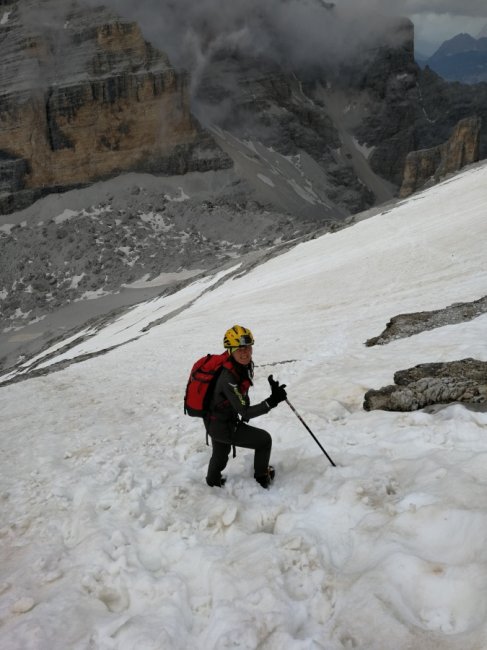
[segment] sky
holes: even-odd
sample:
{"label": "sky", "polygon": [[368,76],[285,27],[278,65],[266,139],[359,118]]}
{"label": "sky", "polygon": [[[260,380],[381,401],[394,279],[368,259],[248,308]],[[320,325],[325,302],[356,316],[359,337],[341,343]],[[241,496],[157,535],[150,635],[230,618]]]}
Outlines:
{"label": "sky", "polygon": [[449,39],[458,34],[463,33],[467,33],[476,38],[484,27],[487,25],[487,4],[482,13],[478,16],[443,14],[438,14],[426,12],[419,14],[412,14],[409,16],[415,26],[415,48],[417,52],[427,55],[432,55],[444,41]]}
{"label": "sky", "polygon": [[[191,284],[179,292],[143,303],[108,323],[85,342],[43,351],[37,361],[47,367],[62,359],[80,361],[51,374],[0,387],[0,621],[1,650],[236,650],[345,650],[358,647],[364,650],[476,650],[487,647],[487,413],[484,404],[472,409],[460,404],[413,412],[363,411],[364,392],[392,383],[394,372],[422,363],[474,358],[486,362],[487,315],[374,347],[364,346],[395,314],[437,309],[484,296],[487,283],[486,237],[487,165],[479,165],[353,226],[306,241],[243,274],[237,266]],[[223,332],[236,322],[252,329],[254,336],[255,383],[250,394],[254,404],[269,395],[268,374],[287,384],[288,398],[336,464],[334,468],[285,402],[253,423],[271,432],[276,480],[267,492],[254,481],[251,451],[239,450],[226,469],[226,487],[209,489],[204,480],[210,453],[200,420],[183,415],[183,394],[192,363],[206,353],[222,351]],[[82,361],[80,357],[116,345],[116,349]]]}

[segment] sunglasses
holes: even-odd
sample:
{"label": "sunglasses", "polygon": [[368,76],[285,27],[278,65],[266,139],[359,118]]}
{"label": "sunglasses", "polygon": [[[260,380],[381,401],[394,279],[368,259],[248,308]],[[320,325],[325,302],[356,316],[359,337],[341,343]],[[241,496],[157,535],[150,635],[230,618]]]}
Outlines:
{"label": "sunglasses", "polygon": [[243,335],[239,337],[239,346],[242,347],[253,345],[254,342],[251,336],[247,335]]}

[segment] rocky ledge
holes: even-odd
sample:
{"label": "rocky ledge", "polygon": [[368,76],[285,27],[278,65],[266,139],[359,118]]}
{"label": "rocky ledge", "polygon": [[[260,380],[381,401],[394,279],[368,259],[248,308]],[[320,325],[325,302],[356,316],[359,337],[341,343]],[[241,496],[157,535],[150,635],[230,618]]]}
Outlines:
{"label": "rocky ledge", "polygon": [[442,309],[430,311],[417,312],[402,314],[393,317],[387,324],[385,329],[379,336],[366,340],[366,346],[382,345],[394,340],[411,336],[427,330],[468,321],[473,319],[487,312],[487,295],[477,300],[469,302],[456,303]]}
{"label": "rocky ledge", "polygon": [[471,404],[485,404],[487,400],[487,362],[469,358],[458,361],[421,364],[412,368],[396,372],[394,376],[394,385],[390,385],[377,390],[370,390],[365,394],[363,408],[368,411],[377,409],[389,411],[412,411],[436,404],[446,404],[456,402]]}

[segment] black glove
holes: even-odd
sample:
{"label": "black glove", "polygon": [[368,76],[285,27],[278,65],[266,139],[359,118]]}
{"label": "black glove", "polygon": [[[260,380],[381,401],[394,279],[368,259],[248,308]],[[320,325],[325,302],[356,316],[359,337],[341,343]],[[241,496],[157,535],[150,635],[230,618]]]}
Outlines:
{"label": "black glove", "polygon": [[265,400],[271,409],[277,406],[278,404],[287,399],[287,394],[285,390],[286,385],[284,384],[280,385],[279,382],[273,379],[273,375],[269,375],[268,379],[272,392],[270,396]]}

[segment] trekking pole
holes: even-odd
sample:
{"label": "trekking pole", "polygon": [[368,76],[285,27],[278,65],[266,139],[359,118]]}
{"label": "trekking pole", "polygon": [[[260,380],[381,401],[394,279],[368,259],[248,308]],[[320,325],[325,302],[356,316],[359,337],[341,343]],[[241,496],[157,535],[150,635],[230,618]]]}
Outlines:
{"label": "trekking pole", "polygon": [[287,398],[286,401],[289,406],[313,438],[325,455],[330,462],[333,467],[336,467],[336,465],[328,454],[323,447],[319,441],[308,426],[300,415],[295,408]]}

